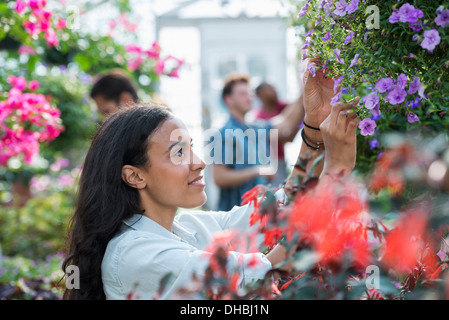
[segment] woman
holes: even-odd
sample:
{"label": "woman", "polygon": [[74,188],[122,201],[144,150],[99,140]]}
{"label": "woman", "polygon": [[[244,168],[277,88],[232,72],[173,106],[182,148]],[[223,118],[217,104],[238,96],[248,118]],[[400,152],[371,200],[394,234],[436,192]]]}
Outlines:
{"label": "woman", "polygon": [[[192,151],[190,138],[182,121],[164,107],[140,105],[114,114],[99,129],[86,156],[80,182],[78,202],[72,221],[69,254],[63,265],[64,271],[68,265],[76,265],[80,272],[80,289],[66,290],[64,297],[68,299],[124,299],[134,289],[136,299],[171,298],[178,289],[189,284],[193,274],[201,278],[208,263],[207,254],[203,249],[210,243],[214,232],[229,229],[247,230],[251,206],[234,207],[230,212],[189,212],[177,214],[178,208],[193,208],[202,205],[206,199],[201,174],[206,165]],[[309,125],[304,132],[308,143],[301,146],[300,157],[311,152],[314,158],[322,152],[321,143],[325,143],[327,151],[325,165],[315,169],[321,176],[350,173],[355,163],[355,136],[358,119],[348,116],[349,105],[340,104],[331,108],[329,103],[333,93],[333,82],[318,71],[316,78],[309,78],[306,71],[305,80],[305,122]],[[267,254],[230,252],[227,265],[241,269],[241,283],[263,278],[267,272],[282,262],[290,255],[280,243]],[[160,280],[171,271],[174,275],[162,295],[158,295]],[[181,130],[186,133],[181,140],[173,141],[172,133]]]}

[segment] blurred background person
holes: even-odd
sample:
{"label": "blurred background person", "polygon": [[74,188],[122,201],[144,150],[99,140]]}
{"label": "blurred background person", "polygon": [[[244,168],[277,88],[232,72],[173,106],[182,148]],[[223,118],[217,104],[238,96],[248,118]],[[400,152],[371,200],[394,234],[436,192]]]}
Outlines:
{"label": "blurred background person", "polygon": [[[249,153],[254,152],[258,155],[258,150],[263,143],[269,146],[274,142],[269,140],[271,128],[277,130],[279,142],[292,141],[298,131],[299,124],[303,121],[304,113],[302,90],[300,97],[293,103],[284,108],[278,115],[265,120],[251,122],[247,121],[245,116],[252,110],[253,98],[249,78],[246,74],[238,73],[231,73],[226,78],[222,93],[222,98],[229,111],[229,119],[219,130],[222,140],[221,150],[222,154],[222,164],[213,164],[213,174],[214,180],[219,189],[218,210],[230,210],[234,206],[240,204],[244,193],[259,184],[266,184],[271,183],[275,177],[277,168],[273,168],[268,165],[262,165],[258,162],[250,163],[250,157]],[[241,138],[235,136],[231,139],[225,139],[227,129],[235,132],[240,129],[244,132],[249,129],[253,129],[257,140],[257,145],[250,145],[249,139]],[[244,158],[243,164],[236,161],[237,150],[243,152]],[[278,150],[268,149],[270,153],[270,158],[275,157]],[[266,132],[266,136],[261,136],[261,130]],[[232,149],[232,156],[226,153]],[[259,161],[259,156],[254,157]],[[230,157],[233,163],[229,162]],[[266,142],[262,139],[266,137]]]}
{"label": "blurred background person", "polygon": [[139,101],[138,100],[137,87],[131,78],[126,73],[126,72],[120,69],[114,69],[106,73],[99,75],[90,92],[90,97],[94,100],[98,110],[102,117],[102,121],[104,121],[112,114],[118,111],[121,106],[131,105]]}
{"label": "blurred background person", "polygon": [[[255,112],[254,117],[256,119],[268,120],[280,114],[288,105],[287,103],[279,100],[277,91],[274,86],[267,82],[262,82],[256,87],[255,92],[260,103],[260,108]],[[289,142],[293,140],[291,136],[286,139],[280,139],[278,142],[278,148],[277,152],[278,160],[278,169],[274,179],[271,183],[274,185],[278,185],[284,182],[287,177],[287,166],[285,158],[285,142]],[[301,116],[301,123],[304,117],[304,112]],[[297,131],[296,131],[291,135],[296,135]]]}

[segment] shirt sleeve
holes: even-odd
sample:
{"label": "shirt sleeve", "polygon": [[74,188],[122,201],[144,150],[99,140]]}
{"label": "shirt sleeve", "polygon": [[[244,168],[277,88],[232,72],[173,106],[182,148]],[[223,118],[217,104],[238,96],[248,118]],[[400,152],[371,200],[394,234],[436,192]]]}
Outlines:
{"label": "shirt sleeve", "polygon": [[[125,295],[135,287],[136,297],[142,299],[150,299],[157,298],[161,299],[178,298],[176,294],[178,289],[187,288],[193,285],[192,278],[195,274],[199,279],[203,279],[212,254],[179,241],[163,239],[157,240],[142,236],[126,242],[126,245],[121,248],[121,255],[119,262],[118,274],[124,290]],[[263,279],[267,271],[273,267],[263,253],[252,253],[244,254],[236,252],[229,252],[227,268],[231,272],[240,272],[240,284],[243,285],[255,279]],[[165,285],[165,289],[160,296],[158,292],[161,281],[167,274],[171,274]]]}

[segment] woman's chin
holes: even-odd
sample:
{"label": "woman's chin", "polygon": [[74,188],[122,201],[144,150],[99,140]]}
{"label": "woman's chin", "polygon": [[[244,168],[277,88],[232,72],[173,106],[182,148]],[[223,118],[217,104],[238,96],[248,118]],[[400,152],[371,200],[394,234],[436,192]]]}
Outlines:
{"label": "woman's chin", "polygon": [[185,205],[187,206],[183,206],[184,208],[189,209],[200,207],[206,203],[207,197],[207,196],[204,191],[202,193],[197,196],[193,197],[196,199],[188,199],[190,200],[188,204]]}

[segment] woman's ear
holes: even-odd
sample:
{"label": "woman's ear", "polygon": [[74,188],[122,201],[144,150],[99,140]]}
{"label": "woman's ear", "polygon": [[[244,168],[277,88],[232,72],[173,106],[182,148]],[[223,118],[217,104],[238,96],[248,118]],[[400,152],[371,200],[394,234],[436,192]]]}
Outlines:
{"label": "woman's ear", "polygon": [[138,189],[142,189],[146,187],[147,184],[139,169],[133,166],[129,165],[126,165],[122,167],[122,180],[131,187]]}

